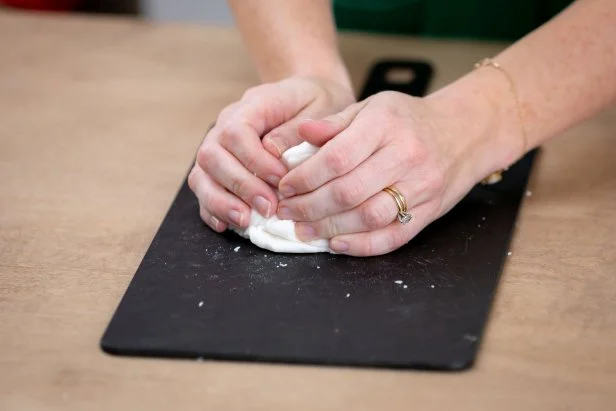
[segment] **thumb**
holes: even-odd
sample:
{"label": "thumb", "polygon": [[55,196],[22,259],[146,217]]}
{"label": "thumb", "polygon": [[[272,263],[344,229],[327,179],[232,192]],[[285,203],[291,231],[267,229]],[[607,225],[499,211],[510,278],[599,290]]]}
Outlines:
{"label": "thumb", "polygon": [[344,110],[336,114],[328,116],[318,120],[305,120],[300,123],[298,129],[299,136],[304,140],[315,146],[321,147],[330,140],[343,131],[351,124],[357,115],[365,105],[364,101],[350,105]]}

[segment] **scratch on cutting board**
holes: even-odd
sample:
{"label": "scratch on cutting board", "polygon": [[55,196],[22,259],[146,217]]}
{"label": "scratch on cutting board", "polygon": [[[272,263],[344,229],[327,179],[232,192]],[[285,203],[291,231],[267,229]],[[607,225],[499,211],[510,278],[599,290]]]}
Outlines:
{"label": "scratch on cutting board", "polygon": [[467,254],[468,253],[468,249],[470,240],[472,240],[473,237],[470,235],[465,235],[465,251],[464,249],[463,255]]}

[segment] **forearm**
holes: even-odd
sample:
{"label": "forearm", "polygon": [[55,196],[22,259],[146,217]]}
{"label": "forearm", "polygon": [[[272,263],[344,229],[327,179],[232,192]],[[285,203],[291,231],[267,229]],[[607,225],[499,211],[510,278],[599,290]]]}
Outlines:
{"label": "forearm", "polygon": [[[474,114],[469,116],[484,126],[485,149],[493,153],[500,150],[501,156],[492,155],[492,168],[505,167],[522,154],[522,148],[529,150],[613,103],[616,99],[616,3],[612,0],[580,0],[554,19],[494,57],[512,79],[513,91],[506,76],[490,66],[475,71],[435,94],[439,98],[454,95],[466,94],[468,105],[465,110],[472,112],[474,104],[478,104]],[[482,113],[489,113],[487,119]],[[525,135],[526,142],[521,142]]]}
{"label": "forearm", "polygon": [[350,80],[338,50],[335,29],[329,0],[229,0],[240,32],[262,80],[266,82],[275,81],[296,75],[321,77],[336,81],[350,87]]}
{"label": "forearm", "polygon": [[614,102],[616,97],[616,3],[612,0],[580,0],[555,19],[500,54],[497,58],[513,78],[519,96],[522,120],[525,126],[530,148],[539,144],[571,126],[585,119]]}

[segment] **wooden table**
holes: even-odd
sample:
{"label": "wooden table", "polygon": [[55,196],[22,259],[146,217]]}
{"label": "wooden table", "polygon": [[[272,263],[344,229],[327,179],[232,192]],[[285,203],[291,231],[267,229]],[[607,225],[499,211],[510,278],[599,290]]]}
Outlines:
{"label": "wooden table", "polygon": [[[532,179],[532,195],[525,200],[512,250],[477,365],[470,371],[459,373],[416,372],[111,357],[99,350],[99,339],[168,208],[207,126],[214,120],[217,112],[257,80],[234,30],[207,27],[156,25],[143,22],[1,12],[0,18],[0,410],[7,410],[298,410],[599,410],[616,409],[616,142],[616,110],[612,110],[580,126],[548,144]],[[340,42],[356,86],[362,83],[369,63],[382,56],[425,57],[437,64],[436,88],[467,71],[473,62],[498,50],[502,45],[345,35]]]}

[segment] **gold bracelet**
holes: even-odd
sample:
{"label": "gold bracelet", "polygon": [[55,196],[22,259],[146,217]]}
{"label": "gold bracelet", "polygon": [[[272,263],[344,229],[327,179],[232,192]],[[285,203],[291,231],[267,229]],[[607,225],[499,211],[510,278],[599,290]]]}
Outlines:
{"label": "gold bracelet", "polygon": [[[478,69],[484,67],[492,67],[500,71],[506,78],[510,86],[510,90],[514,97],[518,119],[522,133],[523,143],[522,156],[526,153],[527,147],[527,137],[522,118],[521,107],[517,91],[516,92],[515,84],[512,78],[504,68],[495,60],[491,58],[485,58],[475,64],[473,68]],[[492,184],[500,181],[502,178],[502,173],[508,169],[506,168],[492,173],[480,182],[485,185]]]}

